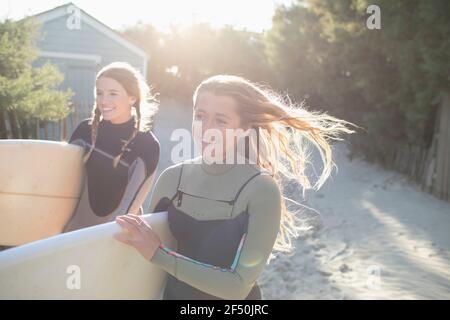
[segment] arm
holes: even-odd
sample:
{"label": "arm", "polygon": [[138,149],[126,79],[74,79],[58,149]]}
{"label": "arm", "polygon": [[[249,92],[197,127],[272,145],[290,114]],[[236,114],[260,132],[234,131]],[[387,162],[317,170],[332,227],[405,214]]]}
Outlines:
{"label": "arm", "polygon": [[137,193],[136,192],[136,196],[134,200],[131,204],[128,210],[128,213],[135,214],[144,214],[144,212],[142,212],[142,204],[143,204],[153,185],[154,179],[156,173],[154,172],[152,175],[143,182],[141,187]]}
{"label": "arm", "polygon": [[271,252],[279,230],[281,209],[281,197],[279,188],[271,176],[261,176],[256,178],[251,182],[252,188],[248,205],[249,219],[248,232],[241,242],[240,248],[236,254],[235,261],[230,269],[223,269],[196,261],[178,254],[162,245],[157,249],[150,261],[156,264],[178,279],[206,293],[227,299],[244,299],[248,295],[261,271],[262,271]]}
{"label": "arm", "polygon": [[[141,207],[150,191],[152,187],[156,170],[159,162],[160,147],[158,142],[152,138],[145,140],[145,143],[141,143],[140,150],[145,150],[145,152],[134,161],[129,169],[128,182],[124,194],[118,207],[115,211],[114,217],[118,214],[135,214],[137,215],[142,213]],[[147,137],[154,137],[150,135]]]}

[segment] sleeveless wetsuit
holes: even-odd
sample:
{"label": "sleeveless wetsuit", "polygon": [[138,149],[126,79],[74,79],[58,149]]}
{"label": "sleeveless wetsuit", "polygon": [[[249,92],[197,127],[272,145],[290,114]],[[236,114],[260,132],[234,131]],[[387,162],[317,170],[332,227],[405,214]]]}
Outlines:
{"label": "sleeveless wetsuit", "polygon": [[176,248],[169,248],[161,245],[150,260],[169,273],[163,299],[242,299],[257,300],[261,299],[261,293],[256,281],[262,271],[271,252],[280,226],[281,202],[280,191],[273,177],[255,166],[247,164],[239,165],[207,165],[196,158],[166,169],[158,179],[151,199],[150,212],[168,211],[169,227],[176,241]]}
{"label": "sleeveless wetsuit", "polygon": [[[129,213],[137,214],[142,213],[142,205],[152,186],[152,175],[156,170],[159,158],[160,145],[158,141],[151,131],[139,132],[133,140],[129,143],[116,168],[113,167],[113,160],[120,152],[124,142],[128,140],[134,130],[135,118],[133,117],[128,121],[121,124],[114,124],[109,121],[103,120],[99,122],[96,144],[95,148],[86,164],[87,177],[81,198],[78,204],[76,211],[66,226],[65,231],[70,231],[112,221],[118,215]],[[88,151],[91,145],[91,131],[90,118],[80,123],[72,135],[69,142],[83,146]]]}

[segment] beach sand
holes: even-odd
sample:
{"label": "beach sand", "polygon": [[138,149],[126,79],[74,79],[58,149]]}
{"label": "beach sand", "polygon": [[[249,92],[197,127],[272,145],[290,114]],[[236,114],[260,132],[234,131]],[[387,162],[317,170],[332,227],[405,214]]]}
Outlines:
{"label": "beach sand", "polygon": [[313,229],[303,233],[295,243],[296,248],[292,256],[281,255],[265,269],[259,280],[266,299],[450,299],[450,203],[442,201],[429,194],[421,192],[418,186],[412,183],[403,175],[383,169],[360,159],[349,160],[347,145],[341,144],[334,146],[334,158],[338,169],[319,191],[309,191],[303,204],[320,212]]}

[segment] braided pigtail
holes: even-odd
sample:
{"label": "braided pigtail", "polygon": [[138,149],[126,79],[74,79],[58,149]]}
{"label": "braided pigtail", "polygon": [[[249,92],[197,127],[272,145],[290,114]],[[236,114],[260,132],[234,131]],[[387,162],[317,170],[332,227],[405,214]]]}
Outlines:
{"label": "braided pigtail", "polygon": [[96,140],[97,139],[98,127],[100,121],[101,113],[98,107],[95,104],[94,109],[94,114],[93,119],[91,123],[91,145],[90,149],[86,155],[84,157],[84,163],[86,163],[90,157],[91,154],[95,148]]}
{"label": "braided pigtail", "polygon": [[129,144],[136,136],[139,131],[140,127],[141,117],[140,109],[139,104],[140,106],[139,101],[138,101],[135,106],[137,118],[136,124],[132,134],[129,139],[125,142],[121,149],[121,151],[118,156],[116,156],[113,160],[113,167],[116,168]]}

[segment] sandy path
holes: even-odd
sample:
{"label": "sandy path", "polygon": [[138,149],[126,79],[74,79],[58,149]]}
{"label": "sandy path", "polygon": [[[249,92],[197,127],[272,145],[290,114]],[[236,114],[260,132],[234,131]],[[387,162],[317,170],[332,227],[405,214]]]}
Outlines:
{"label": "sandy path", "polygon": [[271,299],[450,299],[450,204],[420,191],[414,184],[409,183],[405,177],[358,159],[351,161],[346,157],[347,151],[343,144],[336,147],[335,159],[338,169],[319,192],[309,192],[304,203],[320,212],[321,227],[305,233],[304,237],[297,241],[297,249],[292,257],[283,256],[277,261],[267,267],[260,279],[266,298]]}

